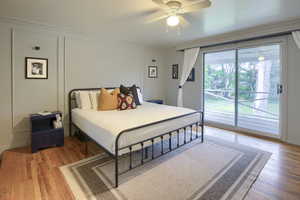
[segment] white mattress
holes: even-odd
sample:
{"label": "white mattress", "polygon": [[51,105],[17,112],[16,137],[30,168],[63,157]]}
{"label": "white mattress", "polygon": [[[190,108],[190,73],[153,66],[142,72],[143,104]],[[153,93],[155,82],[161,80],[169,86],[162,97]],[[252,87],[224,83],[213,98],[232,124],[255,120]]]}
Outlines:
{"label": "white mattress", "polygon": [[[76,108],[72,110],[72,122],[90,137],[113,154],[115,153],[115,143],[117,136],[121,131],[154,122],[190,113],[195,112],[195,110],[184,108],[157,104],[145,102],[144,104],[133,110],[117,111],[119,110],[105,111],[85,110]],[[195,122],[199,121],[200,117],[199,112],[194,114],[149,126],[122,134],[119,140],[119,148],[162,134]]]}

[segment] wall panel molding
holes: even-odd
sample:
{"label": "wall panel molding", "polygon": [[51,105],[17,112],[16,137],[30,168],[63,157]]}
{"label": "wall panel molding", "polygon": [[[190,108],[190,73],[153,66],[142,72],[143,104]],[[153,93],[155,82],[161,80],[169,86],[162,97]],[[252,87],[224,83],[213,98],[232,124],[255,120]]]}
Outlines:
{"label": "wall panel molding", "polygon": [[57,84],[56,88],[57,92],[56,90],[57,96],[57,103],[56,101],[57,107],[56,105],[57,110],[61,110],[59,108],[60,106],[59,105],[60,99],[59,101],[60,95],[60,88],[59,90],[60,83],[59,76],[60,72],[59,74],[60,70],[60,43],[59,39],[60,40],[59,36],[57,36],[57,42],[56,46],[57,44],[56,52],[57,50],[56,54],[57,60],[56,59],[57,64],[56,62],[57,66],[57,74],[56,78]]}
{"label": "wall panel molding", "polygon": [[66,57],[66,36],[63,36],[63,55],[63,93],[64,91],[63,100],[63,110],[65,114],[64,115],[64,122],[65,136],[70,135],[69,130],[69,122],[68,124],[69,117],[67,113],[68,113],[68,106],[67,99],[68,95],[67,88],[67,80]]}
{"label": "wall panel molding", "polygon": [[14,87],[15,87],[14,74],[15,63],[14,60],[14,45],[15,33],[15,29],[13,28],[11,28],[11,56],[10,54],[11,58],[10,57],[11,61],[11,102],[12,100],[11,107],[11,117],[12,115],[11,123],[12,121],[11,127],[13,131],[14,125],[14,90],[15,92]]}
{"label": "wall panel molding", "polygon": [[[28,126],[29,116],[24,117],[22,121],[26,121],[26,123],[22,122],[20,126],[20,116],[19,117],[19,122],[17,122],[17,115],[20,115],[16,109],[22,105],[16,103],[17,93],[17,81],[21,81],[30,82],[36,81],[36,85],[42,83],[48,85],[43,81],[52,81],[48,83],[51,84],[54,80],[55,84],[54,88],[56,97],[54,110],[60,110],[60,97],[64,94],[60,94],[60,66],[60,36],[52,32],[37,30],[30,30],[26,28],[20,27],[16,28],[14,26],[11,30],[11,94],[12,104],[11,102],[12,124],[11,126],[12,130],[11,141],[9,146],[12,148],[17,146],[21,146],[29,143],[29,138],[31,130]],[[49,76],[47,80],[19,80],[20,77],[24,77],[23,69],[25,69],[25,56],[38,57],[45,57],[53,60],[49,60],[49,64],[48,68]],[[36,42],[48,44],[52,39],[56,41],[53,46],[55,46],[54,49],[52,47],[42,46],[40,52],[36,52],[32,50],[27,50],[31,47],[24,47],[23,46],[25,53],[21,53],[22,57],[18,57],[20,53],[16,55],[16,47],[24,44],[18,44],[15,42],[25,41],[25,45],[27,37],[30,37],[27,39],[34,41],[34,34],[38,35]],[[33,102],[30,106],[34,106],[34,101],[32,101],[29,99],[24,99],[24,107],[26,102]],[[51,51],[56,53],[47,56],[41,55]],[[46,90],[44,95],[52,95]],[[51,74],[51,67],[56,67],[55,70],[52,69],[53,74]],[[27,91],[30,92],[34,91],[34,87]],[[18,64],[18,70],[16,70],[16,61]],[[24,37],[26,38],[19,38],[16,41],[16,37]],[[23,89],[29,89],[28,87]]]}

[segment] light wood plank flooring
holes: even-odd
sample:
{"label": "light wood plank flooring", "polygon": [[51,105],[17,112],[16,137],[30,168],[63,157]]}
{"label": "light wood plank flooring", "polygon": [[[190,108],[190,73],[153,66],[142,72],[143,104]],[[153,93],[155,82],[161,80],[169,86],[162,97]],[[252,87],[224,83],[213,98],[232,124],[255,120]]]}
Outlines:
{"label": "light wood plank flooring", "polygon": [[[13,200],[26,199],[30,200],[41,199],[74,199],[74,198],[58,167],[70,163],[75,162],[84,158],[84,146],[81,142],[74,138],[66,138],[64,147],[46,149],[32,155],[29,148],[22,148],[6,151],[3,155],[0,170],[0,200]],[[294,200],[300,200],[300,147],[248,136],[232,132],[214,128],[206,127],[204,133],[240,144],[248,145],[274,153],[245,199],[249,200],[273,199]]]}

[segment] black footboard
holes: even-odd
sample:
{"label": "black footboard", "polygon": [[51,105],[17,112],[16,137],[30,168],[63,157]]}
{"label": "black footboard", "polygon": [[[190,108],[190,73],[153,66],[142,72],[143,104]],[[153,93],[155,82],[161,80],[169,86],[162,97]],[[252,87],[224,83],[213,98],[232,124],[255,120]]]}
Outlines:
{"label": "black footboard", "polygon": [[[115,143],[115,187],[118,187],[118,179],[120,175],[129,171],[159,157],[172,151],[176,149],[197,139],[201,139],[202,143],[204,139],[203,112],[199,111],[196,112],[187,114],[165,120],[160,121],[129,129],[122,131],[118,136]],[[148,138],[145,140],[123,147],[119,148],[119,142],[120,136],[128,132],[141,128],[176,119],[195,114],[196,113],[200,113],[200,117],[199,121],[189,124],[185,126],[159,135],[154,137]],[[123,150],[127,149],[129,153],[129,165],[128,170],[124,171],[120,173],[119,170],[119,151]],[[132,164],[132,160],[133,146],[137,146],[135,145],[140,145],[140,150],[142,155],[141,158],[140,163],[134,166]],[[160,150],[160,154],[157,156],[154,155],[154,145],[155,141],[156,143],[160,142],[161,149]],[[151,143],[151,150],[152,150],[150,159],[148,156],[148,152],[147,145],[145,148],[145,143]],[[164,150],[164,140],[168,140],[167,151]],[[184,134],[183,135],[183,140],[180,145],[180,134]],[[174,140],[171,138],[176,138],[176,145],[173,144]],[[144,155],[144,148],[147,151]],[[199,132],[199,127],[201,128],[201,132]],[[186,134],[190,134],[189,138]],[[183,130],[182,133],[180,133],[180,130]],[[193,130],[193,129],[195,129],[195,135]],[[166,139],[165,139],[167,135],[168,139]],[[187,131],[189,128],[190,132]]]}

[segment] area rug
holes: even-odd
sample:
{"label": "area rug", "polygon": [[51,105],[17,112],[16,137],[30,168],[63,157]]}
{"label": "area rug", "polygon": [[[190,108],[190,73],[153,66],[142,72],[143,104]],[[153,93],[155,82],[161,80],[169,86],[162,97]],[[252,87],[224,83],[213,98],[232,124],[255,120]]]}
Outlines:
{"label": "area rug", "polygon": [[[239,200],[243,199],[256,179],[270,157],[270,153],[246,146],[240,145],[211,137],[206,137],[205,143],[201,143],[197,140],[165,155],[142,166],[121,175],[119,179],[119,187],[114,189],[114,162],[108,155],[104,154],[98,155],[60,168],[76,199],[85,200],[85,199],[124,200],[192,200],[196,199],[201,200],[217,200],[221,199],[228,200]],[[128,166],[128,160],[125,155],[121,161],[120,166]],[[139,157],[141,153],[137,152],[134,157],[136,162],[139,162]]]}

